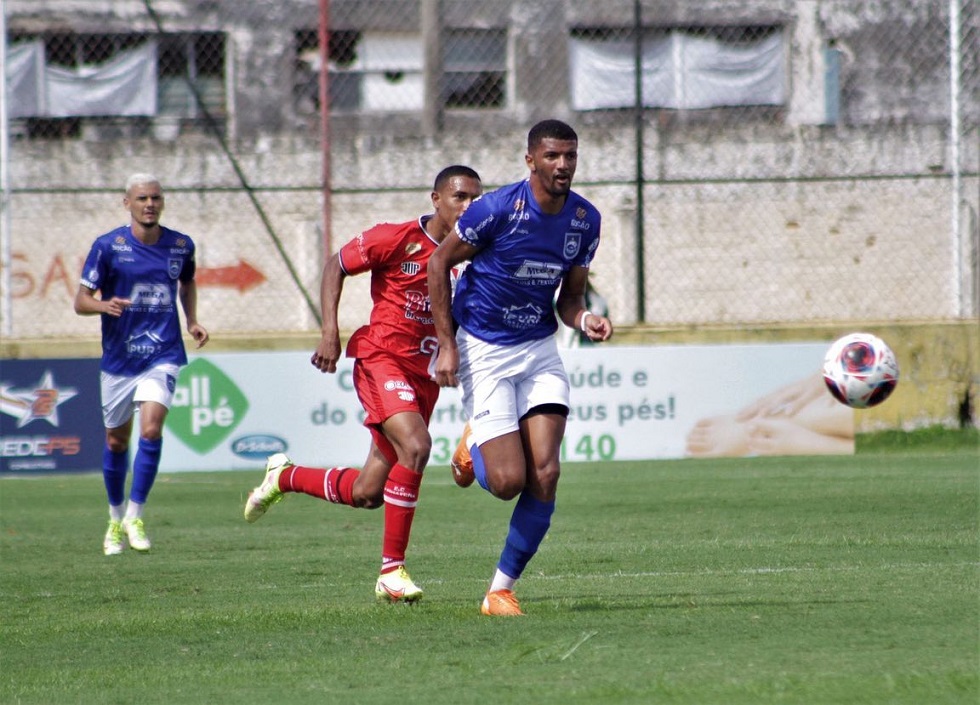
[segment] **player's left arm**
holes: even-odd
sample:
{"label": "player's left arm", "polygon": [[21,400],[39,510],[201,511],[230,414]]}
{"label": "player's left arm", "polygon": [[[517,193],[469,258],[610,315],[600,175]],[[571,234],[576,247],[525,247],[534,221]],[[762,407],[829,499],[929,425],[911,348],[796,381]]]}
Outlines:
{"label": "player's left arm", "polygon": [[209,332],[197,321],[197,293],[196,282],[192,279],[188,281],[180,281],[178,287],[178,296],[185,315],[187,331],[197,343],[197,348],[204,346],[209,340]]}
{"label": "player's left arm", "polygon": [[556,302],[556,310],[563,323],[568,326],[582,331],[591,341],[598,342],[609,340],[613,332],[611,321],[605,316],[591,312],[586,308],[585,294],[588,282],[588,268],[581,266],[572,266],[562,281]]}

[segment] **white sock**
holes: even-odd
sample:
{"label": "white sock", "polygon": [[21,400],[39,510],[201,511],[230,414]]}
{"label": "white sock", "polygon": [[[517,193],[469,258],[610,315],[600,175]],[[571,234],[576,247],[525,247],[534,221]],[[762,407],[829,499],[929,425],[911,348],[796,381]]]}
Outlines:
{"label": "white sock", "polygon": [[141,519],[144,504],[134,502],[130,500],[127,505],[125,516],[125,519],[130,520]]}
{"label": "white sock", "polygon": [[117,522],[122,521],[124,514],[124,505],[109,505],[109,509],[110,519]]}
{"label": "white sock", "polygon": [[489,589],[489,592],[493,592],[505,589],[512,590],[516,582],[516,579],[509,576],[497,569],[494,576]]}

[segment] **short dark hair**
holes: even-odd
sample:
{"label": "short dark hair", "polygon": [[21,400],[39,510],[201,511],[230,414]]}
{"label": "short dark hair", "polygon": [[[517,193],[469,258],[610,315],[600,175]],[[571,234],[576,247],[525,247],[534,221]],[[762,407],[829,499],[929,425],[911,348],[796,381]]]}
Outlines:
{"label": "short dark hair", "polygon": [[557,119],[547,119],[539,122],[532,127],[528,134],[528,152],[532,151],[543,139],[556,139],[566,141],[578,141],[578,137],[575,131],[571,126]]}
{"label": "short dark hair", "polygon": [[482,181],[478,173],[473,169],[464,165],[451,165],[441,170],[437,175],[434,182],[433,190],[437,191],[441,189],[449,179],[459,176],[472,178],[478,181]]}

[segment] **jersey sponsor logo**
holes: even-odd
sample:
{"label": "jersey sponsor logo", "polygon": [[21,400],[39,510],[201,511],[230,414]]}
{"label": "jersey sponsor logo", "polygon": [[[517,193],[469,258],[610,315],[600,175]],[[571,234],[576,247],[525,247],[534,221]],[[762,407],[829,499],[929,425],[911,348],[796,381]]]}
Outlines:
{"label": "jersey sponsor logo", "polygon": [[168,259],[168,273],[171,279],[177,279],[179,276],[182,268],[183,262],[181,259]]}
{"label": "jersey sponsor logo", "polygon": [[572,228],[576,228],[585,231],[591,230],[591,224],[586,221],[578,219],[572,219],[570,225]]}
{"label": "jersey sponsor logo", "polygon": [[182,237],[180,237],[175,240],[177,246],[182,248],[187,246],[187,239]]}
{"label": "jersey sponsor logo", "polygon": [[134,335],[125,341],[127,355],[135,357],[148,357],[163,349],[163,340],[156,334],[151,331],[146,331]]}
{"label": "jersey sponsor logo", "polygon": [[584,207],[579,206],[576,210],[576,219],[585,219],[587,212]]}
{"label": "jersey sponsor logo", "polygon": [[519,221],[530,221],[531,217],[530,213],[526,212],[516,212],[508,215],[508,222]]}
{"label": "jersey sponsor logo", "polygon": [[415,290],[406,290],[405,312],[404,314],[406,319],[416,321],[425,325],[433,325],[433,320],[431,310],[430,299],[425,293]]}
{"label": "jersey sponsor logo", "polygon": [[400,268],[403,273],[410,276],[414,276],[418,274],[421,270],[421,264],[418,262],[410,261],[401,263]]}
{"label": "jersey sponsor logo", "polygon": [[582,240],[582,233],[576,232],[570,232],[565,234],[565,241],[563,250],[563,254],[566,259],[573,259],[579,252]]}
{"label": "jersey sponsor logo", "polygon": [[522,306],[514,306],[503,309],[503,318],[505,325],[513,329],[524,330],[535,327],[543,318],[544,310],[533,304],[529,303]]}
{"label": "jersey sponsor logo", "polygon": [[133,308],[146,310],[156,308],[168,308],[172,306],[173,302],[169,287],[163,284],[147,283],[138,283],[134,286],[130,297]]}
{"label": "jersey sponsor logo", "polygon": [[562,266],[557,263],[538,262],[529,260],[525,260],[514,273],[514,278],[520,279],[544,281],[550,282],[555,281],[562,276],[563,270]]}
{"label": "jersey sponsor logo", "polygon": [[474,238],[478,233],[484,229],[495,220],[494,214],[490,214],[474,227],[466,229],[466,233],[470,238]]}
{"label": "jersey sponsor logo", "polygon": [[112,243],[111,249],[115,252],[132,252],[133,248],[128,244],[124,241],[121,243]]}
{"label": "jersey sponsor logo", "polygon": [[181,247],[173,247],[168,251],[172,254],[180,255],[184,255],[188,254],[187,248]]}

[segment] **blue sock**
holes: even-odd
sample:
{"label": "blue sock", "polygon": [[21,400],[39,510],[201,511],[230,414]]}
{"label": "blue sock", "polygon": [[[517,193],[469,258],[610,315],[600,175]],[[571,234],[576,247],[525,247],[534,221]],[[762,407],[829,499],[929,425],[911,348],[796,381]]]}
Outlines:
{"label": "blue sock", "polygon": [[470,449],[471,456],[473,463],[474,476],[480,486],[485,490],[490,491],[486,477],[486,468],[484,460],[477,444],[473,444]]}
{"label": "blue sock", "polygon": [[511,517],[509,532],[497,567],[507,575],[515,579],[520,578],[527,564],[536,553],[540,544],[550,527],[551,518],[555,508],[555,501],[543,502],[534,498],[526,489],[519,497]]}
{"label": "blue sock", "polygon": [[130,495],[131,500],[140,504],[144,504],[152,487],[159,468],[162,445],[162,439],[150,440],[140,437],[139,442],[133,466],[133,480]]}
{"label": "blue sock", "polygon": [[109,504],[113,506],[121,506],[125,499],[125,484],[128,467],[128,455],[126,451],[112,452],[106,444],[103,450],[102,464],[103,468],[103,477]]}

